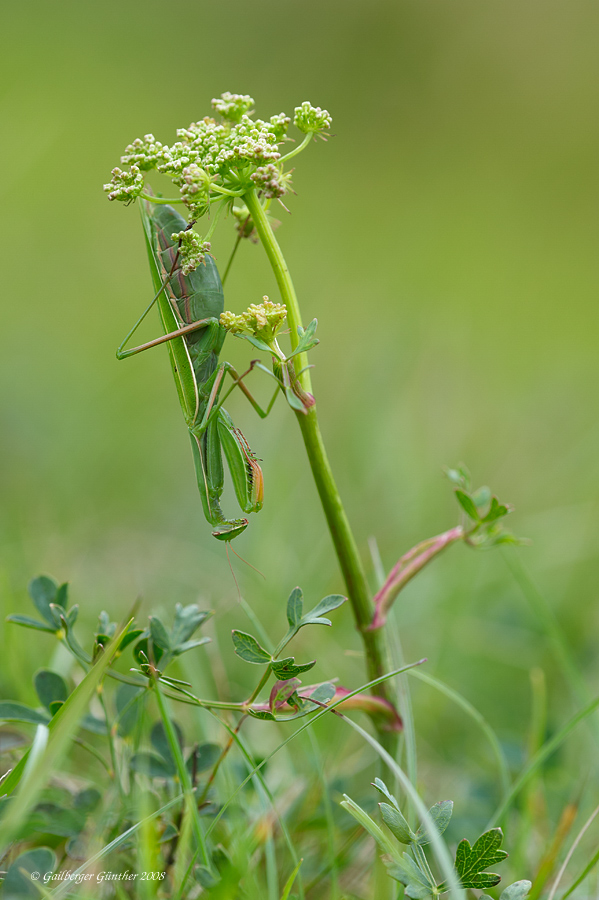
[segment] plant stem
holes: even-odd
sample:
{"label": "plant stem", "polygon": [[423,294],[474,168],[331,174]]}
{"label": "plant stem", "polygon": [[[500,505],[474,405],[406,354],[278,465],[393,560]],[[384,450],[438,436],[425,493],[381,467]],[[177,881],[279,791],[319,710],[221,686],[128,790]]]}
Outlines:
{"label": "plant stem", "polygon": [[[357,629],[361,635],[364,646],[368,679],[373,680],[388,672],[388,657],[386,637],[383,629],[376,631],[368,631],[374,610],[363,567],[351,528],[336,485],[319,428],[316,407],[312,406],[307,412],[296,412],[314,478],[352,607]],[[281,250],[255,191],[251,189],[243,196],[276,278],[282,300],[286,304],[292,349],[296,348],[298,341],[298,329],[302,324],[300,309],[290,273]],[[294,365],[300,385],[306,392],[311,393],[311,380],[305,352],[294,357]],[[381,737],[388,746],[390,738],[388,733],[382,732]],[[381,685],[378,692],[386,696],[386,685]]]}
{"label": "plant stem", "polygon": [[155,695],[165,733],[173,759],[175,763],[180,784],[185,795],[188,812],[191,818],[196,839],[204,865],[211,869],[211,864],[208,853],[206,843],[199,816],[197,801],[195,794],[174,727],[169,715],[159,682],[156,676],[154,680]]}

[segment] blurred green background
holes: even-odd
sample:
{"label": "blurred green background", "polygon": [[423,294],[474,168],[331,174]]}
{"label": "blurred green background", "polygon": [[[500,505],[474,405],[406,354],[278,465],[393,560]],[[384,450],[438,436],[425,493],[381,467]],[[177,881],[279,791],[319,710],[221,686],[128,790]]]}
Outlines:
{"label": "blurred green background", "polygon": [[[121,2],[22,2],[5,7],[1,89],[1,221],[3,324],[0,334],[2,450],[2,614],[23,608],[27,581],[41,571],[70,582],[86,629],[102,607],[117,615],[141,595],[145,610],[168,614],[177,601],[216,607],[211,659],[232,672],[231,692],[243,692],[244,669],[234,663],[228,635],[231,626],[249,628],[223,551],[203,519],[187,437],[163,348],[118,364],[114,351],[152,294],[137,209],[107,202],[100,189],[127,143],[149,131],[169,144],[177,129],[210,112],[210,99],[225,90],[252,94],[261,118],[309,101],[332,112],[334,139],[314,145],[297,160],[289,216],[281,209],[278,235],[291,267],[306,321],[317,315],[321,342],[311,359],[323,433],[366,562],[369,537],[375,535],[386,567],[414,543],[455,523],[457,511],[441,466],[465,460],[475,476],[517,507],[510,526],[533,543],[518,553],[551,607],[592,692],[597,690],[598,574],[597,199],[599,5],[589,0],[338,0]],[[396,615],[408,658],[429,657],[429,667],[483,710],[519,762],[530,715],[529,669],[540,665],[548,678],[551,730],[577,709],[541,622],[522,595],[501,554],[478,554],[454,547],[403,594]],[[264,423],[236,396],[226,405],[264,462],[266,506],[234,548],[265,574],[265,580],[233,559],[242,593],[275,638],[283,627],[285,597],[297,582],[313,601],[342,587],[294,418],[281,401]],[[485,821],[494,774],[482,739],[462,715],[419,683],[414,695],[424,793],[472,800],[460,808]],[[31,701],[31,667],[52,662],[52,649],[44,636],[3,625],[1,695]],[[359,643],[346,608],[336,614],[335,627],[305,639],[305,651],[319,655],[318,677],[338,676],[351,688],[360,684]],[[227,287],[227,307],[238,310],[276,290],[260,247],[243,245]],[[581,744],[575,749],[578,762],[547,775],[556,807],[580,788]],[[227,222],[214,243],[223,266],[234,238]],[[240,363],[251,355],[232,340],[226,354]],[[256,375],[256,392],[266,397],[271,386]]]}

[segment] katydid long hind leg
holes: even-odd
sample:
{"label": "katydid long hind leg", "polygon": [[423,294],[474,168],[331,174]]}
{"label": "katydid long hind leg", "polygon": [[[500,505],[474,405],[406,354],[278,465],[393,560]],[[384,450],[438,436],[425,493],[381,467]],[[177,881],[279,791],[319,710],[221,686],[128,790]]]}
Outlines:
{"label": "katydid long hind leg", "polygon": [[183,326],[175,331],[168,333],[136,347],[126,350],[117,349],[117,359],[123,359],[169,341],[213,324],[218,324],[218,320],[211,318],[206,318]]}

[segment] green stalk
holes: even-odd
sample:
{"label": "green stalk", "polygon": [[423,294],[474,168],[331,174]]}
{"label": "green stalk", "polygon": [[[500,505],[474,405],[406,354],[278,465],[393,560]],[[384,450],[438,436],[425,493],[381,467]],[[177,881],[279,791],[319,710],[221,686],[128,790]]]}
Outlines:
{"label": "green stalk", "polygon": [[196,797],[175,730],[167,709],[165,700],[162,694],[158,678],[154,678],[155,695],[165,733],[173,759],[175,763],[179,780],[185,796],[188,813],[191,817],[194,832],[204,865],[212,869],[205,838],[200,820]]}
{"label": "green stalk", "polygon": [[[306,413],[297,411],[296,415],[308,456],[312,472],[320,498],[353,611],[356,625],[364,645],[368,681],[374,680],[389,671],[387,643],[384,629],[373,631],[368,630],[374,614],[374,608],[355,540],[335,482],[319,427],[316,408],[312,406]],[[290,273],[282,252],[254,189],[245,194],[243,199],[249,211],[276,278],[282,300],[286,304],[292,350],[296,347],[299,339],[298,329],[302,324],[300,309]],[[293,360],[301,387],[311,394],[311,382],[306,353],[300,353]],[[390,734],[382,731],[380,738],[389,747]],[[386,697],[387,687],[382,683],[378,692]]]}

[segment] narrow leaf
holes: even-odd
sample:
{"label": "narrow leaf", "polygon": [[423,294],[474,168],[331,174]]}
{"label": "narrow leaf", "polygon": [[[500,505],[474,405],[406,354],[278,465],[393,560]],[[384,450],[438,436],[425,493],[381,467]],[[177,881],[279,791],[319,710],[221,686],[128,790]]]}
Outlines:
{"label": "narrow leaf", "polygon": [[40,621],[27,616],[16,614],[18,615],[11,615],[7,617],[6,621],[21,625],[21,626],[25,627],[50,633],[55,633],[56,629],[56,626],[51,627],[40,622]]}
{"label": "narrow leaf", "polygon": [[152,616],[150,618],[150,633],[154,646],[158,646],[163,650],[167,652],[172,649],[170,639],[165,627],[159,618]]}
{"label": "narrow leaf", "polygon": [[392,806],[399,810],[399,805],[396,799],[389,791],[386,785],[380,778],[376,777],[372,784],[379,793],[386,797]]}
{"label": "narrow leaf", "polygon": [[303,606],[303,594],[301,588],[295,587],[289,596],[287,603],[287,617],[290,627],[294,627],[299,624],[302,616]]}
{"label": "narrow leaf", "polygon": [[324,617],[325,614],[339,607],[345,602],[347,598],[338,594],[333,594],[324,598],[311,610],[302,617],[301,621],[301,625],[314,624],[320,624],[331,625],[330,619]]}
{"label": "narrow leaf", "polygon": [[404,844],[409,845],[415,837],[403,815],[395,806],[383,802],[379,804],[383,820],[397,840]]}
{"label": "narrow leaf", "polygon": [[5,721],[30,723],[33,724],[42,724],[47,725],[50,718],[46,712],[39,712],[19,702],[8,701],[0,702],[0,720]]}
{"label": "narrow leaf", "polygon": [[471,519],[475,521],[480,521],[480,517],[476,506],[471,497],[463,491],[456,489],[454,492],[457,499],[462,508]]}

